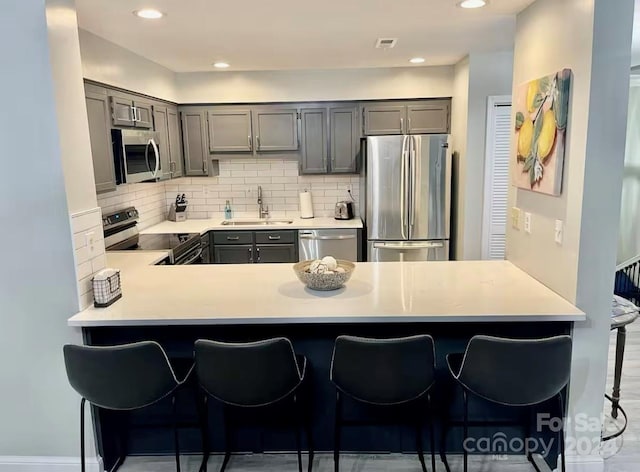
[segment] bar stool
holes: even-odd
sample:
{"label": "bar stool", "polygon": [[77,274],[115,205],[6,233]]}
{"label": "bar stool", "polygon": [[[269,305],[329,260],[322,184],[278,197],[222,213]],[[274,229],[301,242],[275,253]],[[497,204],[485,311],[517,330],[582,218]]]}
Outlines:
{"label": "bar stool", "polygon": [[[145,341],[130,344],[104,347],[69,345],[64,346],[63,351],[67,375],[70,385],[82,396],[80,408],[81,454],[81,471],[85,472],[85,455],[84,432],[85,406],[86,400],[95,407],[110,410],[128,411],[141,409],[154,404],[171,395],[175,452],[176,470],[180,471],[180,453],[176,414],[175,391],[182,386],[191,373],[192,368],[183,380],[177,380],[164,350],[157,342]],[[111,470],[116,471],[126,458],[126,451],[123,446],[120,456]]]}
{"label": "bar stool", "polygon": [[[462,388],[463,402],[463,448],[464,472],[468,471],[468,452],[466,446],[469,426],[505,425],[505,422],[470,422],[468,416],[468,399],[470,393],[492,403],[512,407],[534,407],[555,398],[557,402],[559,416],[562,420],[558,434],[563,472],[565,471],[564,420],[563,394],[570,378],[571,353],[572,343],[570,336],[564,335],[541,339],[521,340],[479,335],[470,340],[464,354],[447,354],[447,362],[451,375]],[[530,451],[526,451],[528,461],[539,471]],[[442,459],[448,472],[449,468],[443,446]],[[460,425],[460,421],[448,423]]]}
{"label": "bar stool", "polygon": [[350,336],[339,336],[335,342],[331,364],[330,377],[336,388],[334,465],[335,471],[339,472],[339,462],[341,431],[343,425],[375,424],[375,421],[357,421],[343,419],[342,393],[358,402],[386,409],[396,408],[402,413],[411,417],[408,421],[416,428],[416,447],[423,472],[427,471],[425,463],[422,442],[423,424],[425,413],[430,415],[431,456],[432,470],[435,472],[435,443],[431,410],[430,390],[435,380],[435,350],[433,338],[427,335],[388,339],[375,339]]}
{"label": "bar stool", "polygon": [[224,472],[231,455],[231,445],[232,415],[242,410],[280,406],[284,407],[288,422],[296,426],[296,441],[299,472],[302,472],[301,429],[305,429],[309,450],[308,472],[311,472],[314,454],[310,426],[310,410],[308,385],[306,381],[307,361],[304,356],[297,356],[289,339],[280,337],[256,342],[244,343],[227,343],[200,339],[195,342],[195,364],[199,384],[204,393],[201,404],[203,453],[203,459],[200,470],[206,472],[209,455],[208,412],[208,396],[223,404],[225,444],[225,455],[220,471]]}

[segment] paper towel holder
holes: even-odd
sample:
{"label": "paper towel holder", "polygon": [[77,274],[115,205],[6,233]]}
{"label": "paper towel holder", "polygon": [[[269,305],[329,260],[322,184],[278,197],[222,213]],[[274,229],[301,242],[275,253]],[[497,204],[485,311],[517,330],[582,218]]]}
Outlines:
{"label": "paper towel holder", "polygon": [[308,189],[304,189],[304,191],[299,194],[300,204],[300,219],[310,219],[314,218],[312,199],[312,196]]}

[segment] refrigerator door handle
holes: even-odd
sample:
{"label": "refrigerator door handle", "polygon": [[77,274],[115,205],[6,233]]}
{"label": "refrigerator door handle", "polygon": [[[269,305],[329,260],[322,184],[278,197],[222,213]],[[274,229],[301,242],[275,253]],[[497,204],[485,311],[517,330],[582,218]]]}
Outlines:
{"label": "refrigerator door handle", "polygon": [[416,200],[417,200],[416,196],[418,192],[417,186],[416,169],[417,164],[416,155],[416,148],[415,137],[411,135],[411,138],[409,150],[411,171],[411,183],[410,196],[411,196],[409,204],[410,206],[410,223],[409,223],[411,227],[415,226]]}
{"label": "refrigerator door handle", "polygon": [[401,235],[403,239],[408,239],[407,222],[405,219],[408,215],[407,208],[407,195],[408,191],[407,178],[407,155],[408,151],[407,146],[410,137],[406,134],[403,138],[401,157],[401,180],[400,184],[401,202]]}
{"label": "refrigerator door handle", "polygon": [[426,242],[422,244],[413,244],[409,245],[393,243],[387,243],[382,242],[378,243],[374,243],[373,246],[376,249],[402,250],[419,250],[426,249],[443,248],[445,243],[441,242]]}

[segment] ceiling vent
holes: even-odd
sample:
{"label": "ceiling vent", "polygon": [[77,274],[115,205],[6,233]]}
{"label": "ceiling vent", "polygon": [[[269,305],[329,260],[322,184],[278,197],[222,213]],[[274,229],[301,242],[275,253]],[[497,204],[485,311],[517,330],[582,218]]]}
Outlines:
{"label": "ceiling vent", "polygon": [[390,49],[396,46],[397,40],[397,38],[378,38],[376,42],[376,48],[383,49]]}

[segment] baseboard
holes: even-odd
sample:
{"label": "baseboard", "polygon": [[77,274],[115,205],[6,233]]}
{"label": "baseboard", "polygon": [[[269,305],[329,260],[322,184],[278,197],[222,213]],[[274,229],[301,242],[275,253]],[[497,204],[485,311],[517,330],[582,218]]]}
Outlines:
{"label": "baseboard", "polygon": [[[80,461],[79,457],[58,457],[54,456],[50,457],[44,456],[0,456],[0,472],[78,472],[80,469]],[[86,463],[86,468],[87,472],[103,472],[102,459],[93,457],[95,458],[87,458]]]}
{"label": "baseboard", "polygon": [[591,455],[587,456],[582,456],[566,455],[566,472],[604,472],[604,459],[599,456],[595,456]]}

